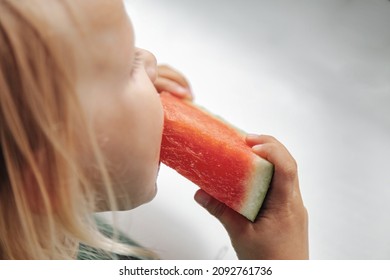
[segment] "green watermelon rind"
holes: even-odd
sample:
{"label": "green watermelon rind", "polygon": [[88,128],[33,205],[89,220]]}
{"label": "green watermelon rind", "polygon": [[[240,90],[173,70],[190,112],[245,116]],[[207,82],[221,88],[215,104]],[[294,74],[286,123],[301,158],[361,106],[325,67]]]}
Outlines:
{"label": "green watermelon rind", "polygon": [[[244,189],[245,187],[245,196],[239,200],[235,200],[235,202],[225,201],[225,199],[221,199],[220,201],[239,213],[251,221],[254,222],[262,206],[271,182],[274,170],[273,164],[257,155],[251,151],[252,157],[250,166],[247,171],[247,175],[243,184]],[[181,103],[186,103],[191,107],[195,108],[215,120],[222,123],[234,131],[232,134],[241,135],[242,139],[242,143],[245,143],[245,137],[246,133],[225,120],[225,119],[213,113],[201,106],[190,101],[185,100],[180,100]],[[188,178],[187,175],[188,171],[176,166],[175,170],[180,174]],[[165,134],[165,139],[171,143],[175,142],[174,137],[172,138]],[[202,188],[206,188],[199,182],[193,181],[194,178],[190,180]],[[183,116],[189,123],[195,120],[188,118],[185,115]],[[170,163],[163,160],[163,163],[173,168]],[[214,197],[219,200],[217,195],[209,194]],[[180,147],[179,142],[173,146]],[[189,153],[193,156],[196,152]],[[198,174],[199,178],[203,177]]]}
{"label": "green watermelon rind", "polygon": [[[238,209],[233,209],[241,214],[251,221],[254,222],[259,212],[269,188],[273,176],[274,170],[274,165],[268,161],[253,153],[253,169],[251,173],[246,184],[248,188],[246,198],[241,202],[242,207]],[[185,101],[188,105],[195,107],[209,116],[223,123],[227,126],[233,129],[243,137],[245,138],[246,132],[229,122],[224,118],[219,115],[213,113],[198,104],[196,104],[191,101]]]}
{"label": "green watermelon rind", "polygon": [[246,197],[240,209],[236,210],[237,211],[251,221],[254,222],[261,208],[264,201],[270,185],[272,178],[274,170],[274,165],[268,161],[254,154],[253,168],[251,173],[252,175],[248,178],[247,187]]}

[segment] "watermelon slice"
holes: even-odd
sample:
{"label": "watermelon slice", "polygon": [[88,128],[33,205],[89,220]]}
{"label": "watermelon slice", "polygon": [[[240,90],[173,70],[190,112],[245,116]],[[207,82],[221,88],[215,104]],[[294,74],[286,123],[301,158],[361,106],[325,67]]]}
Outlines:
{"label": "watermelon slice", "polygon": [[252,221],[254,221],[263,202],[273,174],[273,165],[255,154],[245,142],[245,134],[213,115],[189,101],[179,99],[166,92],[160,94],[164,112],[164,125],[161,150],[161,161],[197,185],[209,194]]}

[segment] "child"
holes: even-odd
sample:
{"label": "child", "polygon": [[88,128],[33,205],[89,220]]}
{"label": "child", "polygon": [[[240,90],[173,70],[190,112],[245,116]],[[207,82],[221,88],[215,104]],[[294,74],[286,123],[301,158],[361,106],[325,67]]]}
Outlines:
{"label": "child", "polygon": [[[108,210],[128,210],[150,201],[155,195],[163,121],[163,114],[158,92],[165,89],[185,98],[191,98],[187,83],[181,74],[166,66],[157,68],[154,56],[147,51],[135,48],[133,31],[121,0],[46,1],[42,0],[0,0],[0,259],[59,259],[92,258],[155,258],[153,253],[136,245],[115,230],[101,229],[101,223],[93,218],[93,212]],[[275,165],[275,174],[265,203],[255,223],[250,222],[201,191],[196,192],[195,200],[222,222],[240,259],[283,259],[308,258],[307,215],[300,195],[296,164],[286,149],[275,139],[269,136],[248,135],[247,141],[255,153],[267,159]]]}

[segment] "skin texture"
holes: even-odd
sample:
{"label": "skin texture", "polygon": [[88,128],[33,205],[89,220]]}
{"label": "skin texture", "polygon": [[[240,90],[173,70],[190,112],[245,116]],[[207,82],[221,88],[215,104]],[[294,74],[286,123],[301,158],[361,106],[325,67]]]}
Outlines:
{"label": "skin texture", "polygon": [[[119,210],[125,210],[132,209],[153,199],[156,193],[156,179],[159,168],[159,157],[163,125],[163,112],[157,90],[168,90],[183,98],[191,97],[187,81],[178,72],[167,66],[157,67],[156,59],[150,52],[134,47],[134,32],[121,0],[88,0],[78,2],[79,9],[86,21],[84,27],[88,35],[84,40],[88,48],[80,49],[77,69],[82,69],[79,73],[80,97],[84,109],[94,126],[95,131],[100,146],[108,163],[109,172],[113,180],[114,191],[119,203]],[[86,167],[90,169],[91,177],[95,172],[92,160],[88,155],[88,147],[81,152]],[[96,188],[104,188],[104,183],[96,177]],[[106,210],[103,201],[101,210]]]}
{"label": "skin texture", "polygon": [[[98,142],[103,151],[113,183],[114,190],[119,202],[119,210],[131,209],[151,200],[156,194],[156,181],[159,165],[159,151],[163,122],[163,114],[161,104],[156,90],[153,84],[157,74],[156,59],[152,54],[144,50],[135,48],[133,29],[124,9],[122,1],[93,0],[80,2],[89,24],[88,29],[88,44],[92,46],[92,50],[100,51],[83,52],[84,58],[80,67],[84,68],[84,73],[80,73],[80,82],[82,86],[80,92],[83,108],[93,123]],[[86,166],[94,166],[85,152]],[[99,186],[100,181],[96,180],[98,188],[104,186]],[[94,76],[94,83],[90,80]]]}
{"label": "skin texture", "polygon": [[[159,166],[159,154],[163,124],[163,114],[161,104],[157,93],[166,90],[184,98],[193,99],[188,82],[182,74],[166,65],[157,67],[155,58],[150,52],[135,48],[132,26],[125,12],[122,1],[118,0],[88,0],[79,2],[85,17],[89,17],[88,36],[90,48],[80,54],[80,96],[85,110],[94,124],[99,142],[109,163],[110,173],[114,179],[116,194],[131,197],[130,201],[124,200],[120,209],[130,209],[149,201],[155,196],[156,190],[155,184]],[[284,146],[272,136],[247,135],[247,144],[253,148],[253,152],[273,163],[275,167],[275,173],[267,196],[259,215],[254,224],[200,190],[195,195],[195,200],[219,220],[228,232],[239,259],[308,259],[308,217],[300,193],[296,162]],[[87,150],[85,152],[86,163],[90,164]]]}
{"label": "skin texture", "polygon": [[303,203],[299,188],[296,162],[285,147],[273,137],[269,136],[248,135],[246,141],[255,153],[274,164],[275,168],[275,172],[267,196],[258,216],[254,223],[249,221],[237,213],[211,197],[200,189],[195,195],[195,200],[205,208],[223,224],[229,235],[233,246],[239,259],[309,259],[308,240],[308,215]]}
{"label": "skin texture", "polygon": [[155,85],[156,89],[160,92],[164,90],[172,93],[179,97],[192,100],[193,98],[189,83],[185,77],[179,72],[171,67],[167,65],[158,65],[158,76],[159,78],[155,81]]}

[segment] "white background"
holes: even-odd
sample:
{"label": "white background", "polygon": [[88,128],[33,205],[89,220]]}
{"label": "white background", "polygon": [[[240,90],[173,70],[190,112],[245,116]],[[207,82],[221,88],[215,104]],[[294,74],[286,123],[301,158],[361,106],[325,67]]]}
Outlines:
{"label": "white background", "polygon": [[[160,63],[168,63],[183,72],[191,82],[196,102],[248,132],[273,135],[285,144],[298,162],[301,191],[310,216],[310,253],[312,259],[390,259],[390,82],[390,0],[298,0],[294,1],[280,0],[196,0],[128,0],[127,7],[135,29],[137,46],[153,51]],[[158,179],[159,193],[154,201],[137,209],[119,215],[121,228],[143,244],[157,251],[163,259],[236,259],[228,238],[220,223],[194,202],[193,195],[197,187],[164,166]]]}

